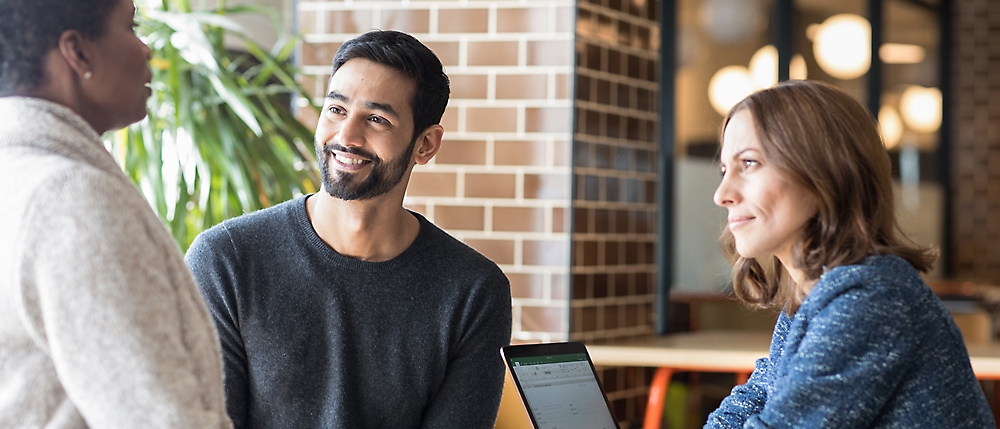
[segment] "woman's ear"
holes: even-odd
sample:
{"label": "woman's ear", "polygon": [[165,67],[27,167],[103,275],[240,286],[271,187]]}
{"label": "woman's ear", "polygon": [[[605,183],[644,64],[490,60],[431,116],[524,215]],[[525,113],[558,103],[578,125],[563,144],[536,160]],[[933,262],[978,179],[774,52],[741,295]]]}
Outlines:
{"label": "woman's ear", "polygon": [[418,137],[418,141],[415,145],[413,157],[416,164],[423,165],[430,161],[437,153],[441,146],[444,129],[440,124],[433,124]]}
{"label": "woman's ear", "polygon": [[87,52],[87,41],[78,30],[66,30],[60,36],[58,40],[58,49],[61,56],[66,62],[69,67],[79,76],[88,79],[92,76],[91,66]]}

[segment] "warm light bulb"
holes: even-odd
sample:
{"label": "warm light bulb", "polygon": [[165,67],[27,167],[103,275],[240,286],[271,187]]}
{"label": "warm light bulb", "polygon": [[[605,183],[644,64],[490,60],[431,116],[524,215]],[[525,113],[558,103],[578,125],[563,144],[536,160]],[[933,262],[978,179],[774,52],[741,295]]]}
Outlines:
{"label": "warm light bulb", "polygon": [[878,120],[883,139],[886,149],[891,149],[897,146],[901,140],[903,132],[903,123],[897,110],[890,105],[883,105],[878,112]]}
{"label": "warm light bulb", "polygon": [[778,82],[778,56],[776,48],[772,45],[766,45],[755,52],[749,63],[749,71],[753,81],[757,88],[769,88]]}
{"label": "warm light bulb", "polygon": [[710,80],[708,89],[709,91],[709,99],[712,106],[719,114],[725,116],[733,106],[752,93],[755,89],[753,81],[747,68],[742,66],[726,66],[717,71]]}
{"label": "warm light bulb", "polygon": [[871,28],[866,18],[853,14],[837,14],[825,20],[816,31],[813,48],[817,62],[824,71],[835,78],[846,80],[856,78],[865,74],[869,70],[871,59]]}
{"label": "warm light bulb", "polygon": [[887,64],[917,64],[923,62],[926,56],[925,49],[919,45],[892,43],[885,43],[880,46],[879,51],[879,56],[882,61]]}
{"label": "warm light bulb", "polygon": [[[776,48],[772,45],[766,45],[755,52],[749,63],[749,73],[757,89],[769,88],[777,83],[778,79],[778,56]],[[806,79],[807,75],[805,59],[801,54],[796,54],[791,58],[789,78],[799,80]]]}
{"label": "warm light bulb", "polygon": [[792,58],[790,62],[790,79],[797,80],[805,80],[808,76],[807,65],[803,55],[799,54],[795,54]]}
{"label": "warm light bulb", "polygon": [[940,90],[934,87],[929,88],[913,85],[904,90],[900,98],[900,108],[903,120],[908,127],[920,133],[931,133],[936,131],[940,128],[942,113],[942,96]]}

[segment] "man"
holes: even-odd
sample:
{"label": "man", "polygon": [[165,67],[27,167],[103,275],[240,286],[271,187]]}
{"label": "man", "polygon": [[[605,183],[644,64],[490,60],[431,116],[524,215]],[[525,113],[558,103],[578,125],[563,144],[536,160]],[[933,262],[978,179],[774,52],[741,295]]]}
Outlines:
{"label": "man", "polygon": [[316,151],[323,182],[320,192],[225,222],[201,234],[186,256],[218,326],[223,351],[228,412],[238,427],[286,428],[373,427],[400,428],[490,428],[495,420],[505,373],[497,349],[509,343],[511,318],[509,282],[495,264],[401,205],[413,165],[427,163],[440,148],[443,128],[439,123],[449,96],[448,80],[436,55],[411,36],[393,31],[372,31],[343,44],[335,57],[327,96],[316,130]]}

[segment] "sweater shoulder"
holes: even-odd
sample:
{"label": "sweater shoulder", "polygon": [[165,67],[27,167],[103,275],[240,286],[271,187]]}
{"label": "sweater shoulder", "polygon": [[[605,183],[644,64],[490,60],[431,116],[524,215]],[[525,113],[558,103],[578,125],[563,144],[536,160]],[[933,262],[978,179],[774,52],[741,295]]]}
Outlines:
{"label": "sweater shoulder", "polygon": [[304,205],[303,198],[298,198],[222,221],[199,234],[199,239],[215,243],[219,240],[232,241],[239,243],[248,241],[253,242],[270,240],[274,237],[280,237],[287,233],[287,229],[294,221],[300,209],[304,217]]}
{"label": "sweater shoulder", "polygon": [[868,257],[857,264],[836,267],[823,274],[810,294],[831,298],[852,290],[863,289],[878,293],[909,294],[926,287],[916,270],[905,260],[895,255],[878,255]]}
{"label": "sweater shoulder", "polygon": [[470,246],[454,237],[419,214],[413,213],[421,222],[422,235],[426,237],[424,245],[427,251],[444,262],[456,269],[463,269],[476,268],[494,270],[498,273],[503,273],[495,262]]}

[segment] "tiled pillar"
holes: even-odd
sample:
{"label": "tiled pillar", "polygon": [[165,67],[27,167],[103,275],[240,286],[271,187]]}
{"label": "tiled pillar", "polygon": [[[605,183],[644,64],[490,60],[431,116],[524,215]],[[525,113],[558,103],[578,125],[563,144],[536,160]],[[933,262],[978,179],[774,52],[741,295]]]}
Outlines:
{"label": "tiled pillar", "polygon": [[586,341],[651,335],[653,326],[655,293],[655,222],[657,209],[655,194],[657,176],[655,163],[658,144],[656,136],[658,85],[658,27],[655,3],[644,1],[583,0],[578,3],[577,34],[577,72],[573,176],[575,183],[573,199],[572,319],[571,338]]}
{"label": "tiled pillar", "polygon": [[1000,285],[1000,187],[1000,2],[984,0],[955,0],[953,24],[952,109],[952,175],[950,179],[953,192],[951,202],[953,210],[952,235],[952,273],[958,278]]}
{"label": "tiled pillar", "polygon": [[[655,267],[657,153],[659,35],[658,0],[580,0],[577,5],[576,78],[573,171],[574,183],[572,233],[573,251],[572,260],[571,339],[583,341],[622,339],[652,335],[655,313]],[[618,419],[634,422],[641,421],[651,370],[646,368],[601,368],[601,376]]]}

